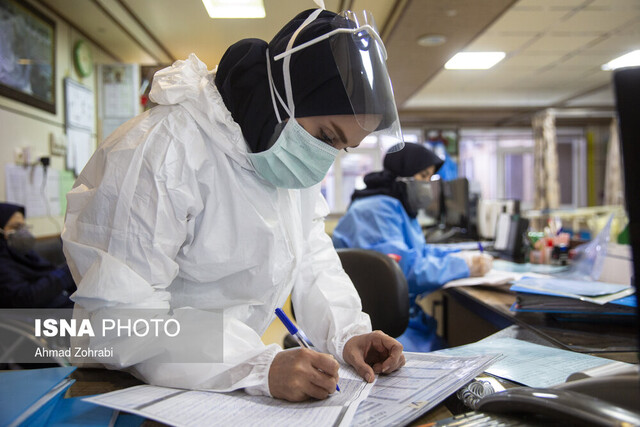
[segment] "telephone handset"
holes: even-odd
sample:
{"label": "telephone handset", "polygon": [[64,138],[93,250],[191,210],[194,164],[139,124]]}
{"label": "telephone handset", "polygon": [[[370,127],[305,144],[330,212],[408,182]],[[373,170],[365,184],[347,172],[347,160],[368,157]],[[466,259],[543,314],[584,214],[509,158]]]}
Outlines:
{"label": "telephone handset", "polygon": [[543,389],[539,388],[520,387],[512,388],[486,396],[477,403],[477,411],[510,414],[530,414],[546,419],[559,420],[582,425],[600,425],[604,426],[621,425],[640,425],[640,375],[636,372],[631,374],[589,378],[569,382],[550,388]]}

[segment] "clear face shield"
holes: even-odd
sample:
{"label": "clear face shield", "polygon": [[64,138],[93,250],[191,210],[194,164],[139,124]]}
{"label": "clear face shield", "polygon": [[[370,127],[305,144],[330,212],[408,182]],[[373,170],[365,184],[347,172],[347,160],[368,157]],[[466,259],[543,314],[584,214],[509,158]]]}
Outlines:
{"label": "clear face shield", "polygon": [[[285,59],[284,67],[288,68],[287,56],[319,42],[329,39],[333,57],[357,122],[362,129],[381,139],[384,144],[391,147],[388,152],[398,151],[404,147],[401,129],[391,83],[386,66],[386,50],[378,33],[372,15],[367,11],[358,12],[346,11],[335,17],[335,29],[323,35],[295,47],[290,47],[283,53],[274,57],[274,60]],[[303,23],[289,43],[293,46],[293,39],[307,23]],[[289,110],[292,109],[292,97],[287,94]]]}
{"label": "clear face shield", "polygon": [[431,183],[427,181],[423,181],[412,178],[407,178],[401,177],[396,180],[405,183],[406,186],[408,202],[414,211],[421,209],[428,209],[432,203],[437,201],[439,194]]}

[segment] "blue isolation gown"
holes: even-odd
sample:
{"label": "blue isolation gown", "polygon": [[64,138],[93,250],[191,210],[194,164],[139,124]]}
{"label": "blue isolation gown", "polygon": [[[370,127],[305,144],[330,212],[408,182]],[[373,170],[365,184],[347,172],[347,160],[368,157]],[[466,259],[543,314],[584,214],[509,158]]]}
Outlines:
{"label": "blue isolation gown", "polygon": [[426,244],[425,237],[417,220],[408,216],[400,201],[395,198],[384,195],[376,195],[355,200],[338,223],[333,233],[333,243],[336,248],[358,248],[374,250],[386,254],[394,253],[401,257],[399,264],[407,279],[411,309],[409,326],[403,335],[398,338],[407,351],[431,351],[444,346],[435,334],[436,326],[435,320],[422,311],[415,301],[417,296],[435,291],[449,281],[470,276],[466,262],[462,258],[447,255],[458,250],[448,250]]}

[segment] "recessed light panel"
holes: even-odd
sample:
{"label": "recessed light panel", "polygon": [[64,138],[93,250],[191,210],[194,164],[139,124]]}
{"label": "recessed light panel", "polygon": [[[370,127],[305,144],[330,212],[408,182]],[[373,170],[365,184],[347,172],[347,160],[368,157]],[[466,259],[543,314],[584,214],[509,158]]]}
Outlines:
{"label": "recessed light panel", "polygon": [[602,70],[614,70],[620,68],[635,66],[640,66],[640,50],[635,50],[610,61],[602,66]]}
{"label": "recessed light panel", "polygon": [[242,19],[251,18],[264,18],[266,15],[262,0],[202,0],[207,12],[211,18],[238,18]]}
{"label": "recessed light panel", "polygon": [[445,65],[445,69],[489,69],[502,60],[507,55],[503,52],[459,52],[450,59]]}

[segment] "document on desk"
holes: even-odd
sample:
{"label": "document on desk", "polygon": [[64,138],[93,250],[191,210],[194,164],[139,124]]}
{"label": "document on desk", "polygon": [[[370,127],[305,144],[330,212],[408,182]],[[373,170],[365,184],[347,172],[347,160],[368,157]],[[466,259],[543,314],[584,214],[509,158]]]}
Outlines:
{"label": "document on desk", "polygon": [[486,370],[487,373],[532,387],[546,388],[565,382],[569,375],[577,372],[611,363],[611,360],[570,351],[549,347],[511,338],[489,338],[478,342],[458,347],[437,351],[436,354],[462,356],[494,353],[499,352],[505,356]]}
{"label": "document on desk", "polygon": [[522,273],[510,272],[493,269],[483,276],[477,277],[470,277],[448,281],[442,288],[448,288],[462,286],[475,286],[479,285],[488,286],[498,286],[507,284],[517,280],[519,280],[525,276],[540,278],[550,278],[552,276],[534,273]]}
{"label": "document on desk", "polygon": [[395,425],[408,422],[427,412],[482,372],[500,356],[494,355],[485,355],[473,357],[453,357],[423,353],[405,353],[407,363],[402,369],[385,376],[379,376],[374,384],[368,384],[358,376],[352,368],[340,367],[340,393],[335,393],[326,400],[293,403],[262,396],[250,396],[241,391],[226,393],[195,391],[143,385],[87,398],[89,402],[138,415],[174,426],[237,425],[319,426],[380,425]]}
{"label": "document on desk", "polygon": [[603,305],[610,302],[633,294],[636,290],[630,285],[618,284],[595,281],[570,280],[554,278],[543,279],[534,277],[523,277],[515,283],[511,290],[517,292],[527,292],[571,298],[596,304]]}
{"label": "document on desk", "polygon": [[368,398],[360,404],[353,420],[353,425],[362,426],[374,426],[403,425],[419,417],[437,405],[460,388],[484,371],[501,356],[497,354],[465,357],[451,357],[429,353],[415,353],[405,352],[406,365],[397,371],[385,376],[379,376]]}
{"label": "document on desk", "polygon": [[339,373],[340,379],[339,384],[341,391],[333,394],[325,400],[294,403],[263,396],[251,396],[242,391],[223,393],[187,390],[145,385],[130,388],[88,398],[89,402],[142,416],[174,426],[245,425],[311,426],[350,425],[359,403],[365,400],[374,385],[366,383],[351,367],[341,367]]}

